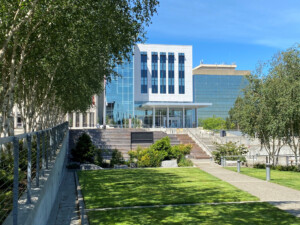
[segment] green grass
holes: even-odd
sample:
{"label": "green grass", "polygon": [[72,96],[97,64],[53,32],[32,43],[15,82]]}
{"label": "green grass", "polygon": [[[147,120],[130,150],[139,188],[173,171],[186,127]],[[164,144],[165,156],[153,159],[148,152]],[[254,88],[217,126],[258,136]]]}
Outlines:
{"label": "green grass", "polygon": [[256,201],[258,198],[238,189],[231,185],[196,168],[179,168],[175,169],[143,169],[111,170],[85,171],[79,172],[79,179],[87,209],[95,208],[116,207],[146,205],[179,204],[190,203],[232,202],[243,201]]}
{"label": "green grass", "polygon": [[293,225],[300,224],[300,219],[278,209],[267,203],[248,203],[244,204],[232,204],[210,205],[184,206],[155,208],[133,209],[127,209],[104,211],[92,211],[88,213],[89,221],[91,225],[97,225],[101,224],[105,225],[112,224],[124,225],[131,224],[155,225],[164,224],[204,224],[215,225],[219,224],[246,225],[264,225],[268,224],[277,225]]}
{"label": "green grass", "polygon": [[[271,182],[279,184],[288,187],[298,190],[300,190],[300,174],[299,172],[285,171],[271,170]],[[266,169],[258,169],[254,168],[242,167],[240,172],[243,174],[254,177],[259,179],[266,180]],[[234,171],[236,171],[236,167],[226,167],[226,169]]]}

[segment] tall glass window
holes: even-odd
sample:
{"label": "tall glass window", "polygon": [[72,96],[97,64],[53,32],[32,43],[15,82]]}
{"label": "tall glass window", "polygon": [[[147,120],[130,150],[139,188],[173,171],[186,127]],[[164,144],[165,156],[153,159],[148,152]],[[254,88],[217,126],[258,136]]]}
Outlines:
{"label": "tall glass window", "polygon": [[174,53],[169,53],[168,56],[168,93],[170,94],[174,94]]}
{"label": "tall glass window", "polygon": [[147,93],[147,54],[146,52],[142,52],[141,55],[141,93]]}
{"label": "tall glass window", "polygon": [[178,63],[179,67],[179,94],[184,94],[185,92],[185,86],[184,82],[185,84],[184,71],[184,53],[179,53],[179,65]]}
{"label": "tall glass window", "polygon": [[153,52],[152,55],[152,93],[158,93],[158,64],[157,66],[158,62],[158,56],[156,52]]}
{"label": "tall glass window", "polygon": [[165,94],[166,92],[166,54],[164,53],[160,53],[160,93]]}

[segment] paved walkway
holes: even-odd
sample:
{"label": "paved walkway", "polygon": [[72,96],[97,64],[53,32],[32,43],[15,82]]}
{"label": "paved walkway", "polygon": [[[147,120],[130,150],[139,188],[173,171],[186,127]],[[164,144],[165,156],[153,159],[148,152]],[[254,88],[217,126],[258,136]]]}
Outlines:
{"label": "paved walkway", "polygon": [[199,160],[194,160],[194,164],[201,169],[206,172],[212,175],[233,185],[238,188],[247,192],[257,197],[262,201],[269,202],[275,206],[292,214],[300,218],[300,191],[262,180],[241,174],[231,171],[225,169],[218,165],[214,163],[206,162],[202,162]]}
{"label": "paved walkway", "polygon": [[63,180],[63,181],[58,192],[58,195],[56,200],[55,205],[52,210],[50,218],[47,225],[79,225],[80,223],[78,210],[77,197],[74,172],[69,170],[66,170]]}

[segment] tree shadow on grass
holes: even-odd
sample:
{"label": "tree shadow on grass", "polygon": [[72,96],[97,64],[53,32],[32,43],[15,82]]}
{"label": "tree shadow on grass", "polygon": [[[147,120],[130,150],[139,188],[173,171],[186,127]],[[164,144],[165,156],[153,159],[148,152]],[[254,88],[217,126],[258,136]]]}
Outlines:
{"label": "tree shadow on grass", "polygon": [[261,225],[259,224],[285,225],[300,224],[300,219],[278,209],[267,203],[246,203],[242,204],[233,204],[211,205],[184,206],[155,208],[133,209],[124,209],[104,211],[93,211],[88,213],[89,220],[91,225],[97,224],[144,224],[142,225],[153,224],[230,224],[237,225],[250,224]]}
{"label": "tree shadow on grass", "polygon": [[90,209],[93,208],[119,207],[132,206],[155,205],[176,204],[201,203],[222,202],[250,201],[259,199],[251,195],[238,189],[231,185],[198,169],[192,168],[186,168],[184,169],[143,169],[111,170],[87,171],[79,173],[80,182],[83,192],[86,207]]}

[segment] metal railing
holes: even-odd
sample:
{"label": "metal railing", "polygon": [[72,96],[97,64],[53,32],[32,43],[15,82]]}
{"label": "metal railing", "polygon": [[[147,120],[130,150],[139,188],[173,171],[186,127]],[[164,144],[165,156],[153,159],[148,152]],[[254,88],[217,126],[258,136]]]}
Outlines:
{"label": "metal railing", "polygon": [[48,169],[49,162],[54,161],[60,145],[62,142],[68,130],[68,123],[66,122],[54,127],[44,130],[7,137],[0,138],[0,224],[2,224],[12,209],[13,221],[14,225],[18,224],[18,201],[21,195],[26,192],[26,204],[32,204],[32,199],[31,194],[32,188],[39,187],[40,178],[45,176],[44,172]]}

